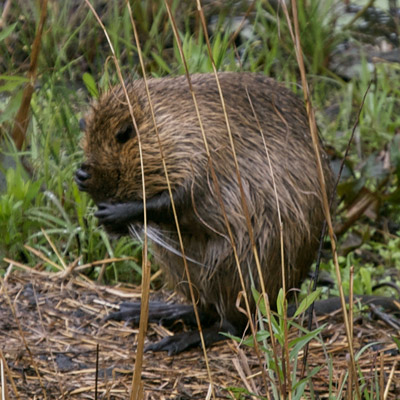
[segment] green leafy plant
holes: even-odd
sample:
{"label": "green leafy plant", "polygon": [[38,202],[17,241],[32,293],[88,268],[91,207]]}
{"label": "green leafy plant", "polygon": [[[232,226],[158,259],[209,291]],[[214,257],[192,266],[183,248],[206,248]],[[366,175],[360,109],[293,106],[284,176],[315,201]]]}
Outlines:
{"label": "green leafy plant", "polygon": [[1,258],[7,255],[13,256],[24,252],[21,239],[27,236],[39,228],[29,217],[29,211],[34,204],[39,204],[42,197],[40,191],[41,181],[31,182],[26,176],[21,165],[16,168],[10,168],[5,172],[6,182],[6,192],[0,195],[0,231],[1,239],[0,250]]}
{"label": "green leafy plant", "polygon": [[[291,398],[296,399],[302,399],[307,385],[313,376],[318,373],[320,367],[316,367],[309,371],[304,378],[299,379],[298,361],[300,353],[311,340],[318,339],[319,334],[323,331],[325,324],[310,332],[295,321],[295,318],[306,311],[313,301],[319,297],[321,291],[316,291],[311,293],[302,300],[294,314],[293,318],[288,318],[286,314],[285,300],[282,289],[280,290],[277,301],[277,310],[276,314],[271,314],[271,324],[275,340],[279,350],[273,347],[268,342],[271,334],[268,329],[268,315],[264,301],[261,295],[253,288],[253,295],[259,310],[261,317],[259,328],[256,335],[256,340],[260,345],[266,359],[266,366],[270,379],[272,391],[275,399],[287,395],[281,393],[282,383],[284,383],[287,392],[291,394]],[[250,347],[254,347],[254,338],[250,337],[242,341],[241,338],[228,335],[236,341]],[[298,333],[295,338],[288,340],[288,334],[291,329],[296,329]],[[286,369],[290,364],[290,370]]]}

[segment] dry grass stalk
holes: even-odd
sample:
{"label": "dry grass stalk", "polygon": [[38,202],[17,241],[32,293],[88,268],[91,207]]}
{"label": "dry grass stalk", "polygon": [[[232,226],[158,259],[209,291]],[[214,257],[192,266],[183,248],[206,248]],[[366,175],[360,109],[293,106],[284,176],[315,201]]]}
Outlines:
{"label": "dry grass stalk", "polygon": [[[261,286],[261,293],[267,312],[268,323],[272,347],[276,365],[278,366],[275,340],[271,322],[271,310],[269,300],[265,288],[263,276],[256,246],[254,239],[253,231],[249,215],[248,208],[245,198],[238,161],[236,155],[235,147],[226,110],[224,97],[221,88],[215,63],[214,61],[205,18],[200,0],[197,0],[197,8],[199,13],[209,57],[214,73],[224,115],[232,152],[234,159],[236,174],[242,201],[243,214],[246,219],[247,227],[256,266]],[[254,339],[254,345],[260,364],[261,371],[266,389],[267,387],[267,378],[261,360],[261,355],[256,337],[256,333],[249,306],[246,290],[244,284],[243,277],[239,260],[237,258],[237,267],[243,290],[243,294],[246,304],[246,309],[252,334]],[[233,250],[235,253],[235,243],[231,233],[227,219],[226,222]],[[281,384],[279,375],[278,374],[279,385],[281,389],[281,393],[283,393],[283,388]],[[283,285],[285,285],[285,275],[282,274]],[[221,208],[223,208],[221,198]],[[225,211],[223,210],[225,216]]]}
{"label": "dry grass stalk", "polygon": [[134,128],[137,133],[142,181],[142,193],[144,212],[144,219],[143,223],[144,231],[144,236],[142,256],[142,288],[141,307],[139,327],[137,354],[132,384],[131,399],[141,399],[143,396],[143,387],[141,383],[141,376],[144,347],[144,340],[146,335],[148,319],[149,296],[151,267],[148,261],[147,219],[146,204],[146,193],[144,173],[143,156],[142,146],[140,134],[134,115],[132,106],[117,58],[111,41],[106,29],[99,16],[93,7],[89,0],[85,0],[90,9],[101,27],[106,37],[112,56],[120,83],[123,89]]}
{"label": "dry grass stalk", "polygon": [[[183,51],[182,46],[177,29],[176,24],[169,5],[167,1],[165,2],[175,38],[184,67],[186,76],[194,104],[200,128],[203,138],[205,148],[208,159],[208,163],[218,199],[225,222],[234,255],[239,276],[243,290],[243,296],[252,334],[254,338],[256,331],[252,319],[247,294],[245,288],[243,276],[236,249],[236,246],[223,202],[217,177],[216,176],[210,151],[208,145],[206,134],[203,127],[201,116],[199,111],[195,94],[192,87],[191,80],[186,60]],[[209,40],[202,10],[201,4],[198,1],[198,9],[202,23],[205,37],[209,52],[209,56],[213,66],[220,93],[222,103],[227,124],[228,132],[230,132],[229,122],[227,118],[222,94],[215,68],[215,64],[212,57]],[[261,369],[265,383],[265,387],[267,386],[266,382],[267,382],[259,348],[257,341],[254,340],[254,345],[258,356]],[[258,259],[257,253],[255,252],[256,259]],[[232,143],[232,135],[230,135],[231,141]],[[234,147],[233,149],[233,154],[235,155]],[[244,199],[243,194],[241,199]]]}
{"label": "dry grass stalk", "polygon": [[[291,0],[293,23],[293,27],[285,1],[281,2],[295,48],[297,61],[299,67],[301,78],[305,102],[309,120],[311,134],[315,151],[318,175],[319,176],[323,197],[323,203],[332,249],[333,258],[340,296],[347,337],[350,360],[350,364],[353,376],[356,376],[357,372],[349,320],[346,308],[346,304],[342,284],[341,276],[336,247],[336,243],[330,211],[330,203],[327,197],[325,182],[318,145],[318,134],[314,112],[312,107],[308,84],[307,82],[303,56],[302,52],[297,10],[297,5],[295,0]],[[357,379],[355,379],[355,386],[357,398],[360,400],[361,397]]]}
{"label": "dry grass stalk", "polygon": [[398,363],[398,360],[396,360],[393,364],[393,366],[392,366],[385,390],[383,396],[383,400],[385,400],[388,398],[389,390],[393,380],[395,371]]}
{"label": "dry grass stalk", "polygon": [[171,204],[176,226],[182,257],[184,263],[185,271],[188,283],[193,306],[201,341],[207,368],[209,378],[211,394],[214,399],[215,397],[212,381],[212,376],[209,368],[206,347],[196,303],[195,296],[185,253],[178,217],[176,211],[175,202],[172,193],[171,185],[162,145],[160,139],[157,125],[155,117],[153,105],[148,86],[139,38],[132,12],[129,2],[127,0],[127,5],[130,17],[131,23],[133,29],[141,67],[152,116],[154,126],[159,146],[162,163],[167,183],[169,195],[171,200]]}
{"label": "dry grass stalk", "polygon": [[10,383],[15,396],[18,400],[21,398],[20,397],[11,372],[8,366],[6,359],[5,359],[3,351],[0,349],[1,371],[1,389],[2,399],[5,398],[5,400],[9,400],[9,392],[7,389],[7,382],[6,377],[7,377]]}
{"label": "dry grass stalk", "polygon": [[24,90],[20,107],[15,118],[14,127],[12,133],[12,137],[14,141],[15,145],[18,150],[22,150],[26,136],[26,132],[29,122],[29,113],[31,100],[34,90],[34,85],[36,80],[38,60],[41,46],[41,40],[45,22],[47,17],[47,0],[42,0],[40,18],[37,31],[35,37],[32,47],[31,58],[29,68],[27,73],[27,77],[29,80]]}
{"label": "dry grass stalk", "polygon": [[[282,287],[284,295],[284,326],[286,349],[285,347],[286,364],[286,374],[283,374],[288,377],[288,384],[291,388],[290,375],[290,365],[288,357],[289,349],[287,338],[287,325],[286,312],[287,308],[286,295],[286,279],[284,259],[284,249],[283,226],[281,215],[279,199],[272,165],[268,148],[259,120],[252,103],[250,94],[246,88],[247,95],[252,111],[257,123],[263,142],[268,164],[271,174],[273,186],[274,194],[276,201],[277,211],[279,223],[281,258]],[[276,346],[272,329],[270,303],[266,303],[269,329],[271,336],[271,341],[275,359],[275,363],[277,364]],[[282,394],[287,392],[283,385],[280,381],[280,377],[278,373],[278,379]],[[263,274],[260,269],[259,273]],[[282,366],[285,366],[284,362]],[[280,113],[276,110],[278,114]]]}

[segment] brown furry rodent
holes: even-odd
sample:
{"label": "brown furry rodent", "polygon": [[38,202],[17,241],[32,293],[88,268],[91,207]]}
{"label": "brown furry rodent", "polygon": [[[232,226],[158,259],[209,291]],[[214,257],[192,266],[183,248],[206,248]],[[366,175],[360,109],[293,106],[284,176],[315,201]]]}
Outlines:
{"label": "brown furry rodent", "polygon": [[[238,161],[242,183],[267,292],[273,305],[282,284],[280,233],[276,198],[262,134],[269,150],[283,225],[284,257],[287,287],[295,287],[307,273],[315,255],[324,218],[321,192],[306,113],[302,101],[280,84],[261,75],[245,73],[219,73],[219,77]],[[210,326],[204,330],[207,344],[220,339],[219,331],[242,332],[247,320],[237,309],[236,301],[241,288],[237,268],[214,181],[211,173],[198,120],[186,76],[175,78],[150,79],[148,83],[156,121],[176,207],[192,281],[198,297],[198,305],[202,318]],[[122,88],[116,87],[101,97],[85,120],[84,151],[87,159],[75,175],[78,187],[92,196],[99,208],[96,215],[108,231],[123,234],[131,231],[140,234],[143,222],[142,181],[137,137]],[[155,129],[143,80],[136,80],[127,86],[142,144],[147,205],[148,235],[152,242],[152,250],[170,285],[190,300],[186,277]],[[241,265],[249,298],[252,284],[260,291],[260,286],[239,189],[232,150],[215,77],[211,74],[198,74],[191,77],[221,194]],[[150,320],[172,320],[177,317],[191,322],[192,307],[182,305],[163,305],[159,303],[150,306]],[[178,334],[149,347],[153,350],[167,350],[173,354],[198,343],[198,332],[194,331]],[[333,189],[333,179],[325,154],[321,148],[324,172],[329,197]],[[138,306],[133,305],[112,316],[137,320]],[[255,116],[250,104],[249,97],[254,108]]]}

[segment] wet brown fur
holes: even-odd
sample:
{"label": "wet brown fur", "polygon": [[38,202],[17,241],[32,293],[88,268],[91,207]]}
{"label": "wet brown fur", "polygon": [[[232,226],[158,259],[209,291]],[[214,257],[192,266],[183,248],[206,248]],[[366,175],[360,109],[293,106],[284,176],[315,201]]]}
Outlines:
{"label": "wet brown fur", "polygon": [[[287,286],[294,287],[303,279],[314,259],[324,218],[321,200],[321,193],[306,113],[302,101],[280,84],[261,75],[242,73],[220,73],[219,75],[233,137],[245,194],[268,295],[273,304],[282,285],[278,215],[270,170],[261,136],[246,93],[247,88],[269,149],[282,217]],[[243,326],[244,321],[236,306],[236,300],[241,288],[231,246],[210,171],[198,121],[186,77],[150,79],[148,83],[159,133],[173,190],[183,189],[188,205],[177,210],[183,237],[185,251],[189,259],[190,274],[199,298],[200,308],[205,311],[215,309],[221,317]],[[132,122],[122,89],[117,87],[102,96],[86,118],[86,133],[83,144],[91,174],[89,192],[96,202],[127,202],[142,200],[142,182],[137,137],[122,145],[115,140],[115,133]],[[212,74],[192,75],[192,80],[223,199],[249,294],[252,280],[259,291],[258,277],[241,200],[229,138],[215,79]],[[127,85],[142,143],[147,199],[168,190],[158,143],[143,80],[137,80]],[[157,242],[152,245],[153,253],[172,287],[189,298],[182,258],[165,248],[171,246],[180,251],[174,223],[152,224],[150,215],[149,235]],[[321,149],[325,177],[329,196],[333,187],[333,180],[325,154]],[[135,221],[136,231],[141,229],[140,221]]]}

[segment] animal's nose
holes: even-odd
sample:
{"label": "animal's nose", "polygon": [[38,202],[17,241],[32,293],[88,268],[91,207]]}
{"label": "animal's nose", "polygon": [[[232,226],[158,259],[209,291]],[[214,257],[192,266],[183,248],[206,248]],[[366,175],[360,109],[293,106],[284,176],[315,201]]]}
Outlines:
{"label": "animal's nose", "polygon": [[87,171],[88,167],[86,164],[82,164],[80,168],[76,171],[75,176],[75,182],[77,183],[79,190],[83,191],[87,191],[88,186],[87,182],[90,178],[90,173]]}

